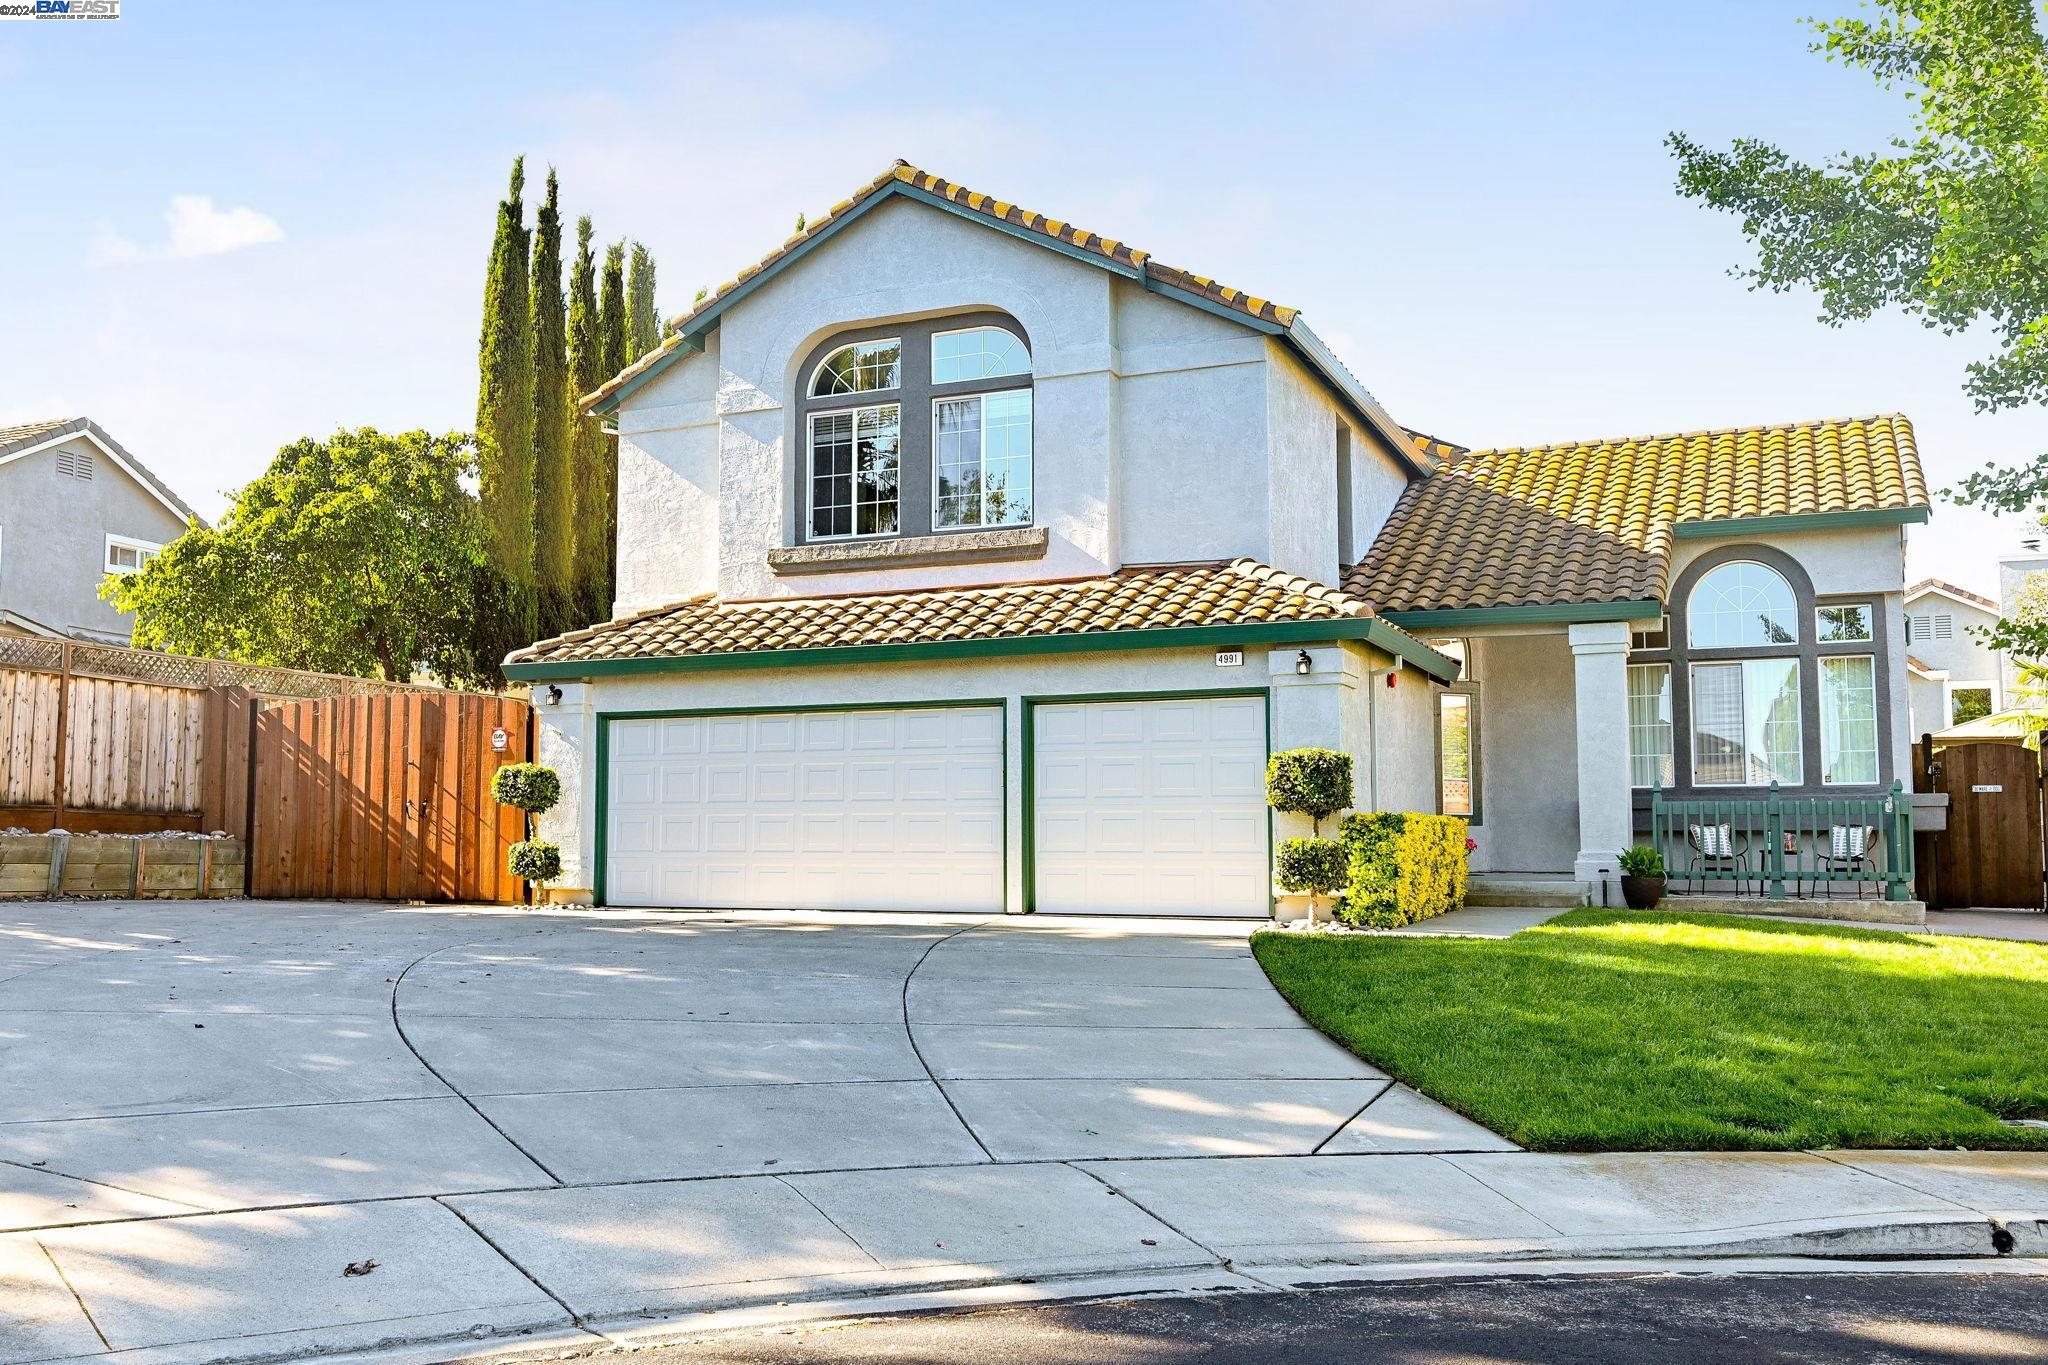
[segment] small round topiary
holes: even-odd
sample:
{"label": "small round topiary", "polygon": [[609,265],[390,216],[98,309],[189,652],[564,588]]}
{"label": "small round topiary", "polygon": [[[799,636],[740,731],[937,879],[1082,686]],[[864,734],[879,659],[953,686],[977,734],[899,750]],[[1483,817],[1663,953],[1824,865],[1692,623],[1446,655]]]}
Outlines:
{"label": "small round topiary", "polygon": [[529,814],[538,814],[552,808],[560,800],[561,786],[559,774],[553,768],[533,763],[516,763],[499,767],[492,778],[492,796],[498,803],[519,809]]}
{"label": "small round topiary", "polygon": [[507,869],[511,875],[530,882],[544,884],[560,877],[562,873],[561,851],[555,843],[537,840],[524,840],[513,844],[508,848]]}
{"label": "small round topiary", "polygon": [[1349,854],[1342,844],[1333,839],[1315,838],[1292,838],[1280,842],[1276,863],[1279,886],[1290,892],[1328,895],[1346,883],[1349,870]]}
{"label": "small round topiary", "polygon": [[1319,836],[1321,819],[1349,806],[1353,798],[1353,761],[1347,753],[1312,746],[1279,752],[1270,756],[1267,774],[1267,800],[1274,810],[1309,815]]}

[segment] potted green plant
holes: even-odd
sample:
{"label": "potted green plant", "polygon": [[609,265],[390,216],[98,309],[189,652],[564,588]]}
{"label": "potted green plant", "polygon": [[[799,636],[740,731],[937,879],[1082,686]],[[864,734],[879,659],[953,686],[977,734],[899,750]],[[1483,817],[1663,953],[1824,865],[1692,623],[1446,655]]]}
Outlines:
{"label": "potted green plant", "polygon": [[1621,852],[1619,859],[1623,897],[1628,907],[1637,910],[1652,910],[1661,900],[1667,885],[1666,866],[1659,850],[1649,845],[1637,845]]}

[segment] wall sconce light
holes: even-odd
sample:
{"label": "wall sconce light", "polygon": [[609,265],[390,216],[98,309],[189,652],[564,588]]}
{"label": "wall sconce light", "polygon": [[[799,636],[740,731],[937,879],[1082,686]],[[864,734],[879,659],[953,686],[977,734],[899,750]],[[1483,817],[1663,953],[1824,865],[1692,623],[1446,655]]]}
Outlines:
{"label": "wall sconce light", "polygon": [[548,705],[559,705],[562,699],[562,691],[559,686],[550,684],[546,689]]}
{"label": "wall sconce light", "polygon": [[1304,649],[1298,651],[1295,666],[1296,674],[1305,675],[1310,674],[1312,667],[1312,660],[1309,652]]}

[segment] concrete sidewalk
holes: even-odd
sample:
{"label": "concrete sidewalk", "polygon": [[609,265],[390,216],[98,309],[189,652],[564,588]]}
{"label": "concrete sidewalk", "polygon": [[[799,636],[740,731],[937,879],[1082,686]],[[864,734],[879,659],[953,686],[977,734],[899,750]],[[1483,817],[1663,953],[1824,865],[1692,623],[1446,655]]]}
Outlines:
{"label": "concrete sidewalk", "polygon": [[716,1314],[818,1301],[839,1314],[1006,1300],[1023,1284],[1030,1298],[1211,1288],[1284,1289],[1428,1266],[1507,1270],[1516,1266],[1742,1258],[1977,1258],[2005,1269],[2048,1275],[2048,1153],[1917,1153],[1556,1155],[1498,1152],[1451,1155],[1373,1155],[976,1164],[573,1186],[168,1216],[39,1230],[0,1237],[0,1358],[12,1363],[104,1354],[145,1361],[210,1361],[432,1345],[432,1357],[545,1342],[640,1342],[700,1329]]}

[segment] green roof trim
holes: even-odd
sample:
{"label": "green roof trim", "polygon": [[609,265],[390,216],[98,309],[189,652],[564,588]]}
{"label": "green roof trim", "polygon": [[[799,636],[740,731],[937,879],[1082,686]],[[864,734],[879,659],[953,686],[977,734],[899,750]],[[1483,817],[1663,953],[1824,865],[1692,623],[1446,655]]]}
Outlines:
{"label": "green roof trim", "polygon": [[506,664],[503,671],[507,679],[526,683],[769,668],[793,668],[1069,654],[1127,650],[1245,646],[1358,639],[1382,649],[1446,683],[1456,680],[1457,664],[1377,616],[1322,620],[1177,627],[874,645],[863,645],[591,660],[546,660]]}
{"label": "green roof trim", "polygon": [[1705,539],[1801,531],[1844,529],[1926,523],[1930,517],[1930,508],[1916,507],[1849,510],[1803,514],[1676,522],[1671,529],[1675,539]]}
{"label": "green roof trim", "polygon": [[1654,619],[1664,614],[1664,604],[1653,599],[1594,603],[1567,603],[1384,612],[1385,618],[1407,630],[1528,624],[1564,624]]}

